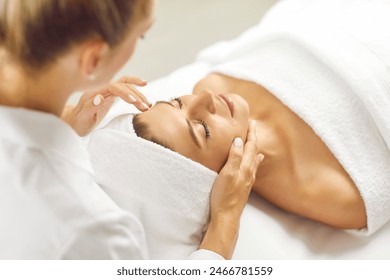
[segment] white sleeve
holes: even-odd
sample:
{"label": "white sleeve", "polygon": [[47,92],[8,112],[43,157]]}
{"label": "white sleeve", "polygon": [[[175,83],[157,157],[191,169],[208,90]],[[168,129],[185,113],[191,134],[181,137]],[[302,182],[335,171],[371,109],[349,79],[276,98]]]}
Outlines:
{"label": "white sleeve", "polygon": [[147,247],[143,229],[137,221],[126,215],[108,218],[93,222],[77,231],[67,244],[64,244],[63,248],[57,258],[60,259],[116,259],[120,260],[137,259],[147,259]]}
{"label": "white sleeve", "polygon": [[201,249],[196,251],[189,256],[189,260],[225,260],[223,257],[216,253],[215,252],[203,249]]}

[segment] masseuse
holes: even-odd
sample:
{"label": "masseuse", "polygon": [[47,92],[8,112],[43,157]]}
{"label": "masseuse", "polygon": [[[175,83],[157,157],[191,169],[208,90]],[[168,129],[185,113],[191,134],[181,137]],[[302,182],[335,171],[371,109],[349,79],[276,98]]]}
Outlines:
{"label": "masseuse", "polygon": [[[0,259],[140,259],[148,257],[143,231],[139,222],[130,214],[122,212],[94,182],[89,160],[78,135],[88,134],[109,109],[115,97],[118,96],[141,110],[147,110],[150,105],[144,96],[135,89],[133,85],[144,86],[145,82],[137,78],[127,77],[100,90],[95,89],[107,83],[132,54],[138,40],[147,31],[154,21],[154,0],[105,0],[44,0],[40,1],[0,0],[0,224]],[[249,130],[248,141],[244,146],[240,139],[235,140],[228,162],[214,184],[211,200],[211,221],[199,250],[191,258],[230,258],[234,249],[241,213],[253,183],[254,173],[260,161],[254,143],[254,131]],[[64,110],[67,99],[73,92],[87,90],[77,106]]]}

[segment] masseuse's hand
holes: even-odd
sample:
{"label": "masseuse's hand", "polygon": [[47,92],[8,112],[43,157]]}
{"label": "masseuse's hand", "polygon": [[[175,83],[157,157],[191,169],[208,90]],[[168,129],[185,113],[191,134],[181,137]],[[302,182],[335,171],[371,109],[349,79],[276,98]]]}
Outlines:
{"label": "masseuse's hand", "polygon": [[63,110],[62,119],[72,126],[80,136],[84,136],[90,133],[96,126],[106,115],[115,101],[116,97],[119,97],[125,101],[136,106],[139,110],[143,111],[147,110],[152,104],[146,99],[144,95],[135,88],[134,85],[139,86],[145,86],[147,82],[135,77],[124,76],[116,82],[112,82],[100,90],[85,92],[80,99],[77,105],[68,106]]}
{"label": "masseuse's hand", "polygon": [[256,143],[255,123],[252,121],[249,127],[247,142],[243,145],[242,140],[236,138],[231,148],[228,160],[215,181],[211,194],[211,220],[207,231],[200,247],[202,249],[207,249],[218,253],[226,259],[230,259],[233,253],[236,243],[238,235],[240,218],[255,180],[258,167],[264,156],[258,153]]}

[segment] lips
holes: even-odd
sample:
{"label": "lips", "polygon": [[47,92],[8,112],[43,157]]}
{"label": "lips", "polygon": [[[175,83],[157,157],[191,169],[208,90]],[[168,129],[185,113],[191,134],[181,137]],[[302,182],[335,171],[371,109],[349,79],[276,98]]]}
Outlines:
{"label": "lips", "polygon": [[226,104],[230,112],[232,118],[234,114],[234,104],[231,99],[231,98],[221,94],[222,95],[219,95],[221,98]]}

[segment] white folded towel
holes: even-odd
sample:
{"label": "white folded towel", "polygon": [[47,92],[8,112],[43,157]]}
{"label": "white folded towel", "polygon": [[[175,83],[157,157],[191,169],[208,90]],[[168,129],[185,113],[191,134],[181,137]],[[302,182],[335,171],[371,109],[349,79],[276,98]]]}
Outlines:
{"label": "white folded towel", "polygon": [[[390,36],[388,30],[390,23],[390,0],[297,0],[295,1],[283,1],[272,10],[261,24],[252,28],[235,40],[216,45],[205,50],[198,56],[198,60],[215,64],[213,70],[233,77],[252,81],[264,86],[307,123],[326,144],[354,181],[365,203],[368,222],[368,228],[359,232],[366,234],[372,234],[390,219],[390,57]],[[296,13],[291,13],[291,8],[298,3],[304,3]]]}
{"label": "white folded towel", "polygon": [[205,167],[168,149],[138,137],[134,133],[131,113],[117,117],[110,121],[104,128],[96,130],[91,136],[89,144],[89,150],[93,167],[95,170],[97,182],[112,199],[122,208],[136,215],[144,227],[151,259],[181,259],[186,258],[198,248],[209,220],[209,199],[212,186],[217,174]]}

